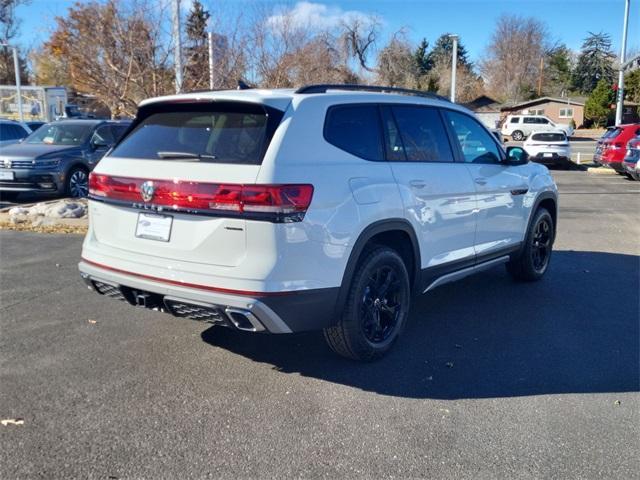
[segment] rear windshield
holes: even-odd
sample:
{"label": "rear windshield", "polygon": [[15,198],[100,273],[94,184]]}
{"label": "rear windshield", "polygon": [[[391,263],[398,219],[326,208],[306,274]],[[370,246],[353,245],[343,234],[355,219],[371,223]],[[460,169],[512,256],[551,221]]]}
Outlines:
{"label": "rear windshield", "polygon": [[554,142],[558,142],[566,140],[566,137],[564,133],[537,133],[532,135],[532,139],[538,141]]}
{"label": "rear windshield", "polygon": [[268,111],[261,106],[249,105],[232,106],[226,109],[223,104],[192,105],[178,104],[151,108],[146,111],[142,109],[135,127],[114,149],[110,156],[144,159],[240,164],[260,164],[265,150],[275,127]]}
{"label": "rear windshield", "polygon": [[621,132],[623,130],[619,128],[612,128],[614,129],[607,130],[602,137],[602,139],[609,139],[617,137]]}

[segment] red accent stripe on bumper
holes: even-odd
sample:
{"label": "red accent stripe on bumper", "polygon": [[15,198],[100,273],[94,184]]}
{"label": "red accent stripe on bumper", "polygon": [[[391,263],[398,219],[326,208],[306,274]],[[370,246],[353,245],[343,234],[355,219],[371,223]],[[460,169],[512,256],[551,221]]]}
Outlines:
{"label": "red accent stripe on bumper", "polygon": [[105,270],[154,281],[167,284],[190,288],[198,289],[213,292],[255,297],[276,296],[286,295],[292,293],[296,293],[296,291],[266,292],[260,292],[239,290],[196,284],[161,278],[143,274],[131,272],[101,264],[97,262],[91,261],[81,256],[82,261],[88,264]]}

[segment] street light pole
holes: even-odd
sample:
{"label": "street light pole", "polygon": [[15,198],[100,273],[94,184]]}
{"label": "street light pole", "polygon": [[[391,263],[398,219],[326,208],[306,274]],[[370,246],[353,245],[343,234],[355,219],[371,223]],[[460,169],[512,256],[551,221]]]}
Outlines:
{"label": "street light pole", "polygon": [[622,119],[624,107],[624,68],[626,52],[626,46],[628,25],[628,21],[630,4],[630,0],[626,0],[625,5],[625,9],[623,25],[622,42],[621,47],[620,66],[618,82],[617,101],[615,124],[618,125],[622,123]]}
{"label": "street light pole", "polygon": [[18,109],[19,116],[20,122],[25,121],[24,120],[21,91],[21,85],[19,64],[19,60],[17,47],[12,46],[6,43],[2,43],[0,46],[12,49],[13,53],[14,68],[16,87],[16,93]]}
{"label": "street light pole", "polygon": [[213,57],[213,34],[210,30],[208,33],[207,31],[208,39],[208,44],[209,78],[209,87],[212,91],[214,88]]}
{"label": "street light pole", "polygon": [[183,84],[183,80],[181,46],[180,23],[180,0],[173,0],[173,35],[175,43],[174,56],[175,85],[176,93],[181,93]]}
{"label": "street light pole", "polygon": [[452,66],[451,81],[450,98],[451,102],[455,102],[456,92],[456,84],[457,62],[458,39],[458,35],[453,34],[448,36],[453,40],[452,59]]}

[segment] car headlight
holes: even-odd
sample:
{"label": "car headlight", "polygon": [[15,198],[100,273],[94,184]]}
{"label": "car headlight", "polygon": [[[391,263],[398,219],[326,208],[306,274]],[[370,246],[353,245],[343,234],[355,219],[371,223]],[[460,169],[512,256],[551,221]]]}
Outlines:
{"label": "car headlight", "polygon": [[49,159],[36,159],[34,163],[34,168],[53,168],[57,167],[60,163],[61,159],[59,158],[51,158]]}

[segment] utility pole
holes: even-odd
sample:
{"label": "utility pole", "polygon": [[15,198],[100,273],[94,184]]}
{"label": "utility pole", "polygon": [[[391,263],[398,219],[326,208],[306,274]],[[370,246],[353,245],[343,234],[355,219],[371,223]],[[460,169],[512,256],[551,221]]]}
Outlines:
{"label": "utility pole", "polygon": [[539,98],[541,96],[543,79],[544,61],[544,57],[540,57],[540,69],[538,83],[538,88],[537,93]]}
{"label": "utility pole", "polygon": [[175,44],[174,53],[174,60],[175,82],[176,93],[181,93],[183,85],[181,41],[180,28],[180,0],[173,0],[173,36]]}
{"label": "utility pole", "polygon": [[624,68],[626,52],[626,46],[628,25],[628,21],[630,4],[630,0],[626,0],[623,24],[622,42],[621,47],[619,76],[618,80],[617,103],[615,122],[616,126],[622,123],[622,119],[624,106]]}
{"label": "utility pole", "polygon": [[209,78],[209,86],[210,90],[214,90],[214,74],[213,69],[214,65],[213,58],[213,52],[214,48],[213,41],[213,34],[210,30],[207,34],[208,38],[208,44]]}
{"label": "utility pole", "polygon": [[23,109],[21,91],[21,84],[19,62],[18,51],[17,47],[12,46],[7,43],[2,43],[0,46],[12,49],[14,65],[14,69],[16,86],[16,94],[19,117],[20,122],[24,121]]}
{"label": "utility pole", "polygon": [[456,94],[456,84],[457,62],[458,39],[458,35],[453,34],[448,36],[453,40],[452,59],[452,66],[451,81],[450,98],[451,102],[455,102]]}

